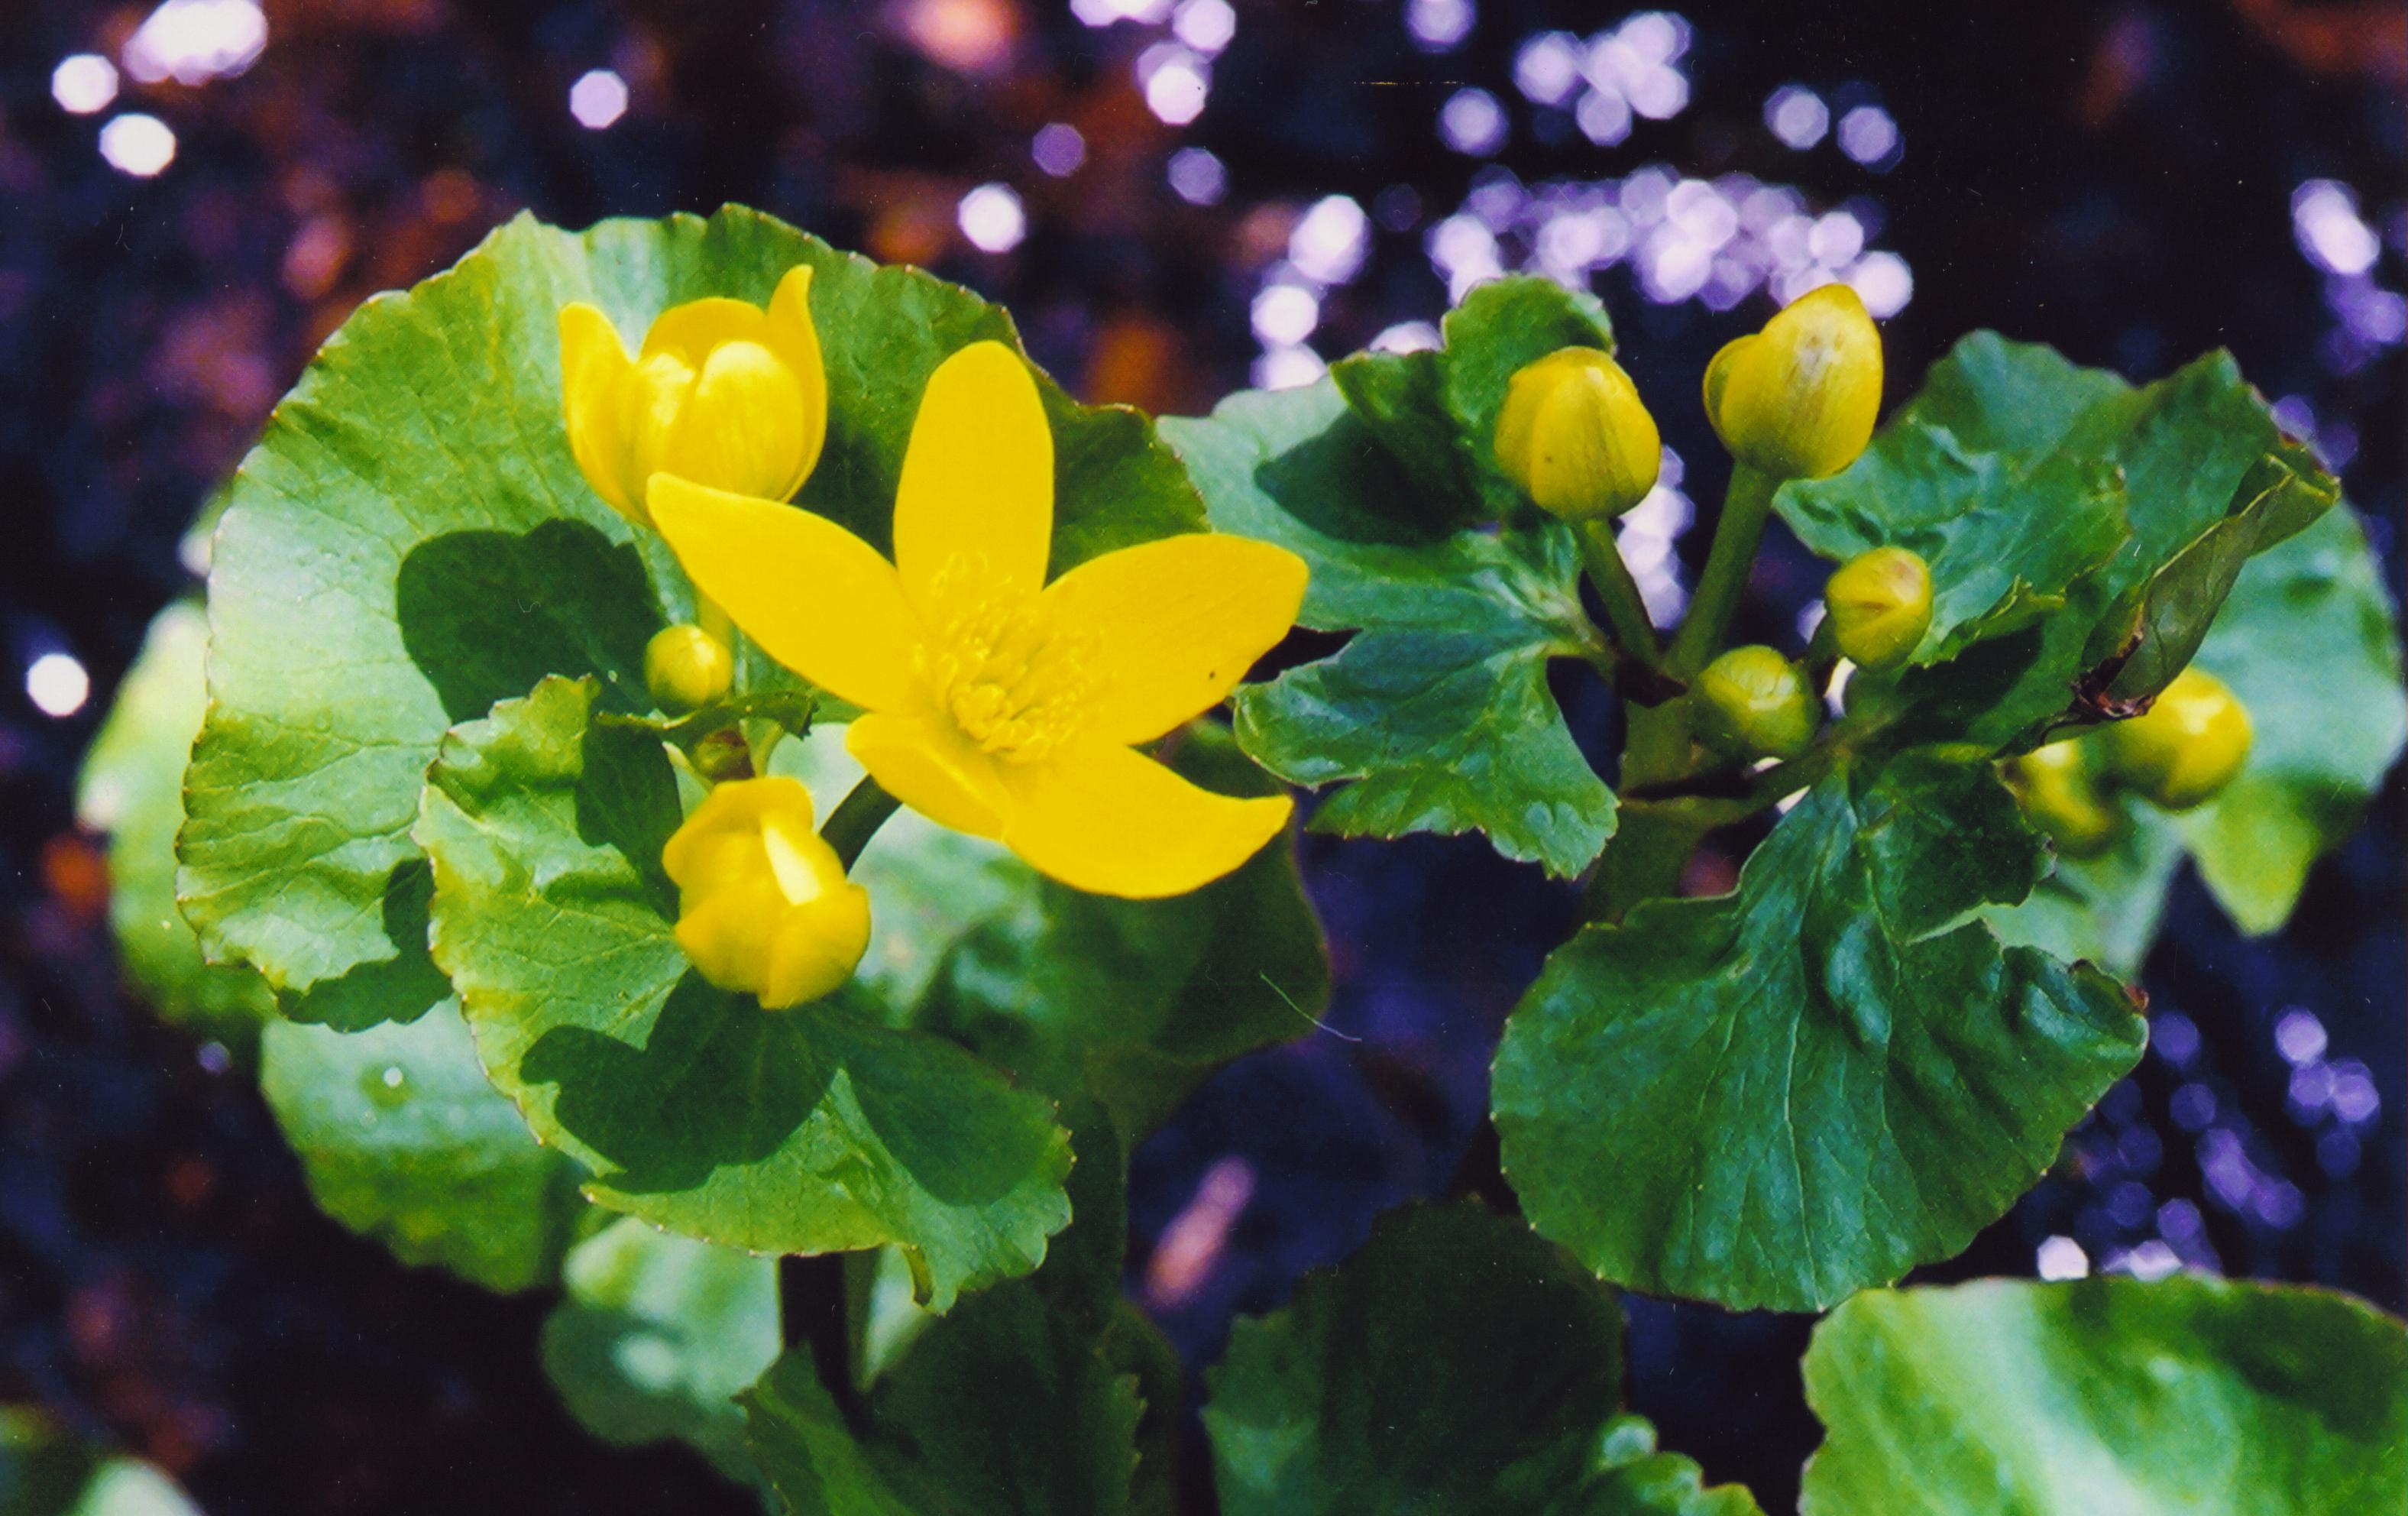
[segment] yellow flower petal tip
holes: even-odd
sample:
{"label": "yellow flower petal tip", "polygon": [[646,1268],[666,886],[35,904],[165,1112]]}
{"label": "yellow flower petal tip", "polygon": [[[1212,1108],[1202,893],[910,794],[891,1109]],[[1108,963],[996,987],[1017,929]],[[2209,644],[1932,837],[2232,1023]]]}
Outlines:
{"label": "yellow flower petal tip", "polygon": [[716,296],[675,306],[653,321],[638,354],[630,357],[607,315],[589,304],[568,304],[560,313],[564,409],[571,453],[595,492],[631,521],[649,527],[648,486],[655,475],[671,475],[747,496],[784,500],[799,489],[821,455],[827,424],[827,390],[823,358],[809,307],[811,269],[800,265],[782,278],[767,309]]}
{"label": "yellow flower petal tip", "polygon": [[726,782],[713,788],[665,845],[662,865],[680,890],[680,914],[674,935],[706,980],[724,990],[755,995],[766,1009],[783,1009],[827,995],[849,980],[867,947],[871,911],[867,891],[849,881],[834,852],[815,830],[812,800],[801,783],[783,777]]}
{"label": "yellow flower petal tip", "polygon": [[1521,368],[1512,377],[1493,442],[1498,467],[1543,509],[1565,520],[1611,519],[1636,506],[1654,488],[1661,467],[1659,431],[1628,376],[1609,354],[1596,348],[1573,347],[1557,351]]}
{"label": "yellow flower petal tip", "polygon": [[2244,706],[2221,680],[2193,666],[2183,671],[2143,714],[2102,731],[2114,776],[2155,804],[2169,811],[2190,810],[2219,794],[2243,769],[2254,743],[2254,725]]}
{"label": "yellow flower petal tip", "polygon": [[1838,472],[1861,454],[1871,437],[1880,404],[1884,371],[1880,334],[1855,290],[1835,282],[1807,293],[1773,317],[1759,333],[1735,339],[1717,354],[1705,371],[1704,398],[1708,417],[1734,457],[1775,478],[1818,478]]}
{"label": "yellow flower petal tip", "polygon": [[696,586],[778,661],[866,712],[847,731],[848,749],[890,793],[942,826],[999,840],[1041,872],[1082,889],[1139,898],[1185,893],[1238,868],[1286,825],[1288,801],[1213,796],[1135,750],[1219,704],[1296,621],[1307,588],[1306,563],[1276,545],[1213,534],[1179,535],[1101,555],[1046,584],[1054,510],[1054,444],[1040,390],[1025,359],[1003,343],[978,342],[950,356],[933,374],[910,437],[898,488],[893,565],[851,532],[813,514],[664,475],[651,484],[651,513]]}

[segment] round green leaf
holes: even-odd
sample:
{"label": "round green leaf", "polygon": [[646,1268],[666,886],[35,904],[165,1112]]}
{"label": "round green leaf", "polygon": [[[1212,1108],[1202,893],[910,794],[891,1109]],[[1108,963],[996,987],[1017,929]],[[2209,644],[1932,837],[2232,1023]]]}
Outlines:
{"label": "round green leaf", "polygon": [[435,863],[434,955],[457,987],[487,1072],[542,1139],[585,1165],[595,1202],[704,1240],[762,1252],[824,1252],[899,1244],[916,1256],[928,1302],[943,1310],[961,1290],[1032,1269],[1068,1217],[1068,1143],[1045,1103],[949,1042],[882,1025],[876,998],[857,984],[812,1004],[779,1013],[705,983],[672,936],[677,896],[659,868],[660,847],[681,820],[674,779],[660,741],[643,730],[595,723],[599,685],[552,678],[449,737],[430,775],[419,839]]}
{"label": "round green leaf", "polygon": [[2042,852],[1986,759],[1914,751],[1878,767],[1843,769],[1807,792],[1746,863],[1734,895],[1642,903],[1619,925],[1591,925],[1557,951],[1509,1021],[1491,1080],[1504,1167],[1534,1225],[1613,1282],[1742,1308],[1817,1309],[1959,1249],[2040,1177],[2066,1131],[2139,1058],[2144,1027],[2121,988],[2096,972],[2001,945],[1972,913],[2022,900],[2042,871]]}
{"label": "round green leaf", "polygon": [[[179,890],[211,960],[252,962],[282,991],[298,991],[368,965],[423,960],[423,944],[394,925],[391,895],[407,888],[422,777],[444,730],[552,674],[595,678],[607,704],[640,709],[642,646],[662,621],[691,614],[691,591],[658,541],[636,534],[584,484],[565,441],[558,365],[557,310],[570,300],[599,304],[632,342],[665,307],[709,295],[763,301],[788,268],[808,264],[831,396],[827,446],[800,500],[883,544],[908,431],[928,376],[946,355],[976,339],[1018,339],[1002,310],[914,269],[878,267],[754,212],[730,207],[709,220],[613,221],[574,235],[521,217],[446,272],[405,294],[369,301],[330,339],[243,467],[214,545],[208,719],[194,753]],[[1040,380],[1057,452],[1056,570],[1104,550],[1203,526],[1200,505],[1175,460],[1136,411],[1081,408]],[[392,1014],[411,1015],[427,1002],[394,992]]]}
{"label": "round green leaf", "polygon": [[2408,1509],[2408,1335],[2401,1323],[2343,1295],[2198,1277],[2148,1282],[2110,1277],[2060,1285],[1990,1279],[1958,1287],[1861,1293],[1819,1325],[1803,1365],[1808,1397],[1828,1434],[1805,1471],[1800,1509],[1804,1516],[2158,1516],[2162,1513],[2302,1516]]}
{"label": "round green leaf", "polygon": [[1694,1463],[1655,1452],[1652,1429],[1637,1417],[1621,1417],[1622,1318],[1615,1299],[1559,1249],[1473,1203],[1411,1207],[1381,1217],[1367,1246],[1337,1271],[1310,1275],[1283,1311],[1236,1324],[1225,1362],[1208,1373],[1207,1427],[1212,1445],[1218,1492],[1226,1516],[1347,1516],[1365,1511],[1423,1511],[1434,1516],[1753,1516],[1759,1509],[1743,1489],[1703,1489]]}
{"label": "round green leaf", "polygon": [[1235,730],[1246,752],[1283,779],[1312,787],[1343,783],[1312,815],[1312,828],[1352,836],[1484,830],[1500,853],[1570,878],[1595,859],[1614,829],[1615,798],[1581,754],[1546,684],[1550,658],[1582,656],[1598,638],[1580,606],[1580,556],[1567,528],[1553,523],[1498,533],[1448,527],[1444,513],[1384,452],[1331,383],[1308,389],[1232,396],[1208,419],[1163,423],[1204,493],[1215,528],[1280,543],[1303,556],[1312,570],[1302,624],[1355,634],[1338,654],[1238,692]]}
{"label": "round green leaf", "polygon": [[538,1144],[515,1110],[488,1082],[455,1003],[446,1001],[409,1022],[390,1022],[348,1033],[319,1026],[274,1022],[262,1033],[262,1090],[321,1206],[347,1227],[380,1240],[406,1263],[439,1266],[489,1289],[516,1292],[550,1282],[582,1205],[576,1194],[573,1166]]}

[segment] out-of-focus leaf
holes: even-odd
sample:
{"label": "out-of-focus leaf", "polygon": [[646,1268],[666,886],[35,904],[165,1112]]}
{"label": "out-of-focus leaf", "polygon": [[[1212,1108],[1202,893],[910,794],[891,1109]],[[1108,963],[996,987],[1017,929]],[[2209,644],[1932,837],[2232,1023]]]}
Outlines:
{"label": "out-of-focus leaf", "polygon": [[1069,1214],[1062,1188],[1070,1151],[1046,1104],[950,1042],[882,1025],[875,996],[858,984],[808,1005],[777,1013],[704,982],[672,936],[677,897],[658,870],[661,845],[681,820],[674,779],[661,742],[645,731],[595,724],[596,683],[552,679],[448,737],[431,774],[419,838],[435,864],[434,954],[458,989],[486,1071],[542,1139],[590,1170],[589,1198],[692,1237],[762,1252],[828,1252],[898,1243],[917,1257],[927,1301],[941,1311],[964,1290],[1032,1269]]}
{"label": "out-of-focus leaf", "polygon": [[744,1439],[744,1413],[735,1399],[767,1369],[782,1350],[777,1261],[660,1232],[641,1220],[625,1217],[576,1246],[562,1271],[566,1295],[542,1328],[541,1351],[546,1373],[580,1422],[607,1441],[628,1446],[672,1438],[692,1444],[731,1479],[750,1482],[758,1477]]}
{"label": "out-of-focus leaf", "polygon": [[1574,875],[1595,858],[1614,828],[1614,797],[1579,752],[1546,682],[1549,658],[1579,656],[1598,641],[1579,601],[1580,557],[1568,529],[1554,522],[1498,533],[1455,528],[1328,383],[1308,389],[1232,396],[1207,420],[1166,420],[1163,432],[1188,463],[1218,529],[1282,543],[1311,567],[1303,625],[1355,634],[1337,654],[1238,693],[1235,728],[1244,750],[1283,779],[1312,787],[1343,784],[1312,815],[1314,830],[1369,836],[1483,830],[1505,857],[1539,861],[1557,876]]}
{"label": "out-of-focus leaf", "polygon": [[1819,1324],[1803,1365],[1809,1400],[1828,1432],[1806,1468],[1800,1508],[1805,1516],[2096,1516],[2169,1512],[2302,1516],[2408,1509],[2408,1335],[2400,1322],[2349,1298],[2318,1291],[2182,1276],[2151,1282],[2110,1277],[2059,1284],[1989,1279],[1953,1288],[1866,1292]]}
{"label": "out-of-focus leaf", "polygon": [[79,1441],[36,1408],[0,1406],[0,1516],[200,1516],[199,1509],[167,1475],[143,1459],[106,1452]]}
{"label": "out-of-focus leaf", "polygon": [[2040,1177],[2069,1127],[2138,1059],[2144,1029],[2122,989],[2104,975],[2000,943],[1972,913],[2021,901],[2042,873],[2044,855],[1986,759],[1919,750],[1834,773],[1805,795],[1746,863],[1734,895],[1644,902],[1619,924],[1590,925],[1558,951],[1509,1021],[1491,1081],[1504,1168],[1533,1224],[1612,1282],[1745,1308],[1816,1309],[1958,1250]]}
{"label": "out-of-focus leaf", "polygon": [[456,1003],[446,1001],[409,1022],[388,1022],[348,1033],[322,1027],[275,1021],[263,1031],[262,1090],[322,1208],[349,1228],[374,1237],[408,1263],[438,1266],[494,1291],[520,1291],[550,1283],[583,1206],[576,1194],[577,1171],[558,1152],[540,1147],[510,1104],[488,1082]]}
{"label": "out-of-focus leaf", "polygon": [[85,759],[76,801],[79,822],[108,836],[111,925],[127,976],[168,1020],[246,1049],[253,1046],[260,1024],[274,1014],[274,998],[264,979],[249,969],[208,965],[175,902],[175,837],[184,819],[183,775],[205,710],[206,617],[197,600],[178,600],[157,614]]}
{"label": "out-of-focus leaf", "polygon": [[2158,931],[2166,894],[2183,858],[2181,844],[2162,814],[2136,800],[2120,801],[2128,830],[2106,851],[2090,858],[2058,857],[2052,871],[2021,903],[1986,912],[1985,917],[2005,944],[2033,947],[2064,961],[2086,960],[2128,982],[2136,978]]}

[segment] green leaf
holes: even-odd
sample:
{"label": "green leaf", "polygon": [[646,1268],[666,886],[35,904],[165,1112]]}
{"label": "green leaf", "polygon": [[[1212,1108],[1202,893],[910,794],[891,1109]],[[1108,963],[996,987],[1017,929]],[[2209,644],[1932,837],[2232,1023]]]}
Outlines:
{"label": "green leaf", "polygon": [[1032,1269],[1068,1216],[1062,1188],[1070,1152],[1043,1099],[1010,1088],[993,1069],[946,1041],[882,1025],[875,997],[857,984],[808,1006],[779,1013],[705,983],[673,938],[675,894],[659,872],[660,846],[681,820],[673,775],[661,743],[643,731],[594,724],[598,685],[553,678],[448,737],[430,776],[419,838],[435,863],[434,954],[458,989],[486,1071],[542,1139],[590,1169],[589,1198],[686,1235],[760,1252],[830,1252],[898,1243],[916,1255],[929,1304],[944,1310],[962,1290]]}
{"label": "green leaf", "polygon": [[1514,275],[1478,285],[1442,319],[1442,349],[1404,354],[1362,352],[1340,360],[1331,368],[1335,384],[1368,429],[1438,505],[1441,520],[1474,522],[1530,514],[1527,499],[1495,463],[1493,439],[1510,379],[1521,368],[1564,347],[1580,346],[1614,350],[1612,332],[1603,306],[1593,296],[1543,278]]}
{"label": "green leaf", "polygon": [[1598,642],[1579,603],[1579,552],[1559,524],[1498,533],[1436,528],[1416,484],[1392,462],[1332,387],[1232,396],[1207,420],[1166,420],[1163,430],[1188,463],[1218,529],[1278,542],[1301,555],[1312,573],[1301,622],[1313,629],[1355,631],[1339,654],[1238,693],[1236,734],[1249,755],[1286,780],[1313,787],[1350,780],[1313,814],[1313,829],[1355,836],[1484,830],[1500,853],[1570,878],[1593,860],[1614,828],[1614,797],[1580,754],[1546,682],[1549,658],[1581,656]]}
{"label": "green leaf", "polygon": [[251,970],[207,964],[195,936],[176,905],[175,837],[184,819],[183,776],[194,741],[201,727],[207,701],[204,671],[208,624],[198,601],[173,601],[155,617],[85,758],[77,796],[77,818],[85,827],[108,834],[111,926],[127,977],[167,1020],[244,1049],[253,1047],[259,1028],[276,1010],[267,984]]}
{"label": "green leaf", "polygon": [[2408,1509],[2408,1334],[2399,1322],[2346,1296],[2297,1288],[2178,1276],[2152,1283],[2110,1277],[2057,1285],[2005,1280],[1857,1295],[1818,1326],[1803,1366],[1809,1400],[1828,1433],[1806,1468],[1800,1508],[1805,1516],[2143,1516],[2180,1511],[2285,1516]]}
{"label": "green leaf", "polygon": [[1815,1309],[1959,1249],[2040,1176],[2066,1131],[2139,1057],[2143,1026],[2121,989],[2100,975],[2000,944],[1971,913],[2022,900],[2040,874],[2044,855],[1986,759],[1920,750],[1878,766],[1843,768],[1807,793],[1749,859],[1732,896],[1647,902],[1618,925],[1590,925],[1557,952],[1510,1019],[1493,1074],[1493,1100],[1506,1170],[1533,1224],[1613,1282],[1744,1308]]}
{"label": "green leaf", "polygon": [[348,1034],[323,1027],[274,1022],[262,1033],[262,1090],[322,1208],[347,1227],[382,1242],[406,1263],[439,1266],[491,1290],[516,1291],[550,1283],[580,1210],[571,1164],[538,1145],[509,1103],[489,1084],[455,1003],[446,1001],[409,1023],[392,1022]]}
{"label": "green leaf", "polygon": [[1914,548],[1932,563],[1935,621],[1912,667],[1897,678],[1898,720],[1906,739],[2018,745],[2069,715],[2093,720],[2112,704],[2151,697],[2191,657],[2246,560],[2306,527],[2337,499],[2337,485],[2278,426],[2226,354],[2214,354],[2139,389],[2104,371],[2076,368],[2049,349],[2014,343],[1985,331],[1967,338],[1930,373],[1924,393],[1892,420],[1859,464],[1831,480],[1787,484],[1776,503],[1806,545],[1836,560],[1885,542]]}
{"label": "green leaf", "polygon": [[[745,1397],[752,1452],[788,1508],[803,1516],[1120,1516],[1132,1509],[1143,1406],[1139,1392],[1148,1349],[1114,1323],[1125,1225],[1123,1154],[1108,1122],[1091,1106],[1078,1121],[1077,1220],[1034,1278],[1010,1280],[969,1299],[916,1336],[897,1364],[878,1377],[857,1416],[848,1417],[829,1393],[808,1350],[790,1350]],[[1151,1492],[1161,1476],[1150,1470],[1141,1482]]]}
{"label": "green leaf", "polygon": [[[1140,902],[1086,894],[1027,874],[1013,899],[957,940],[913,1016],[913,1024],[950,1035],[1058,1098],[1087,1092],[1104,1103],[1132,1137],[1151,1130],[1214,1068],[1246,1052],[1307,1032],[1326,1003],[1329,967],[1317,923],[1303,892],[1292,845],[1282,840],[1229,876],[1187,896]],[[1170,761],[1175,769],[1211,790],[1234,794],[1274,794],[1277,786],[1244,758],[1225,729],[1201,723],[1189,730]]]}
{"label": "green leaf", "polygon": [[1700,1491],[1694,1464],[1654,1453],[1652,1432],[1636,1418],[1621,1418],[1622,1322],[1618,1303],[1560,1250],[1473,1203],[1413,1206],[1380,1217],[1368,1245],[1339,1270],[1310,1275],[1283,1311],[1235,1324],[1226,1360],[1208,1373],[1207,1423],[1226,1516],[1339,1516],[1368,1511],[1599,1516],[1644,1513],[1737,1516],[1758,1509],[1742,1490]]}
{"label": "green leaf", "polygon": [[2355,832],[2366,804],[2408,742],[2408,693],[2403,693],[2397,623],[2381,570],[2355,514],[2342,509],[2248,565],[2199,652],[2197,664],[2223,680],[2250,711],[2257,736],[2246,766],[2220,796],[2172,821],[2218,902],[2243,931],[2255,934],[2275,931],[2287,920],[2314,860]]}
{"label": "green leaf", "polygon": [[744,1439],[744,1413],[734,1400],[777,1360],[782,1346],[777,1261],[662,1233],[628,1217],[580,1243],[568,1254],[563,1272],[566,1296],[543,1324],[541,1352],[546,1373],[577,1420],[603,1440],[624,1446],[673,1438],[692,1444],[730,1478],[749,1483],[758,1476]]}
{"label": "green leaf", "polygon": [[2049,348],[2012,343],[1977,332],[1929,370],[1922,392],[1889,421],[1856,465],[1830,479],[1790,482],[1777,497],[1777,507],[1805,546],[1839,563],[1884,544],[1907,548],[1926,558],[1932,575],[1932,623],[1912,661],[1942,663],[1978,641],[2022,628],[2062,607],[2072,583],[2107,563],[2126,536],[2123,491],[2109,458],[2056,445],[2086,411],[2118,394],[2120,383],[2102,371],[2076,368]]}
{"label": "green leaf", "polygon": [[2088,960],[2126,982],[2136,979],[2159,929],[2166,894],[2184,857],[2181,843],[2162,814],[2136,800],[2119,801],[2129,829],[2108,850],[2090,858],[2057,857],[2054,869],[2022,903],[1988,911],[1985,916],[2004,943],[2033,947],[2064,961]]}
{"label": "green leaf", "polygon": [[2003,935],[2067,957],[2086,957],[2127,977],[2136,972],[2155,935],[2166,891],[2185,854],[2195,859],[2212,893],[2241,930],[2255,934],[2277,931],[2287,921],[2314,861],[2355,831],[2367,802],[2408,741],[2408,693],[2402,693],[2396,615],[2356,514],[2342,509],[2247,565],[2194,661],[2227,683],[2252,714],[2257,737],[2246,766],[2224,792],[2197,809],[2174,816],[2128,801],[2132,830],[2112,853],[2095,859],[2064,859],[2024,905],[1994,917]]}
{"label": "green leaf", "polygon": [[[405,295],[368,301],[324,347],[235,481],[211,569],[211,701],[190,776],[179,890],[211,960],[250,961],[289,994],[379,963],[422,976],[423,944],[389,929],[390,900],[420,856],[410,835],[424,772],[444,731],[551,674],[595,678],[609,705],[640,707],[642,644],[663,619],[690,616],[693,596],[661,543],[633,533],[583,483],[566,446],[558,370],[557,310],[574,299],[598,303],[631,341],[666,306],[709,295],[764,300],[786,269],[807,263],[830,387],[828,442],[801,501],[884,543],[905,441],[927,377],[948,354],[979,338],[1018,341],[1002,310],[914,269],[876,267],[757,213],[731,207],[708,220],[614,221],[574,235],[520,218],[454,267]],[[1042,381],[1057,452],[1056,569],[1103,551],[1203,525],[1193,487],[1136,411],[1080,408]],[[380,989],[352,1001],[407,1017],[427,1002]]]}

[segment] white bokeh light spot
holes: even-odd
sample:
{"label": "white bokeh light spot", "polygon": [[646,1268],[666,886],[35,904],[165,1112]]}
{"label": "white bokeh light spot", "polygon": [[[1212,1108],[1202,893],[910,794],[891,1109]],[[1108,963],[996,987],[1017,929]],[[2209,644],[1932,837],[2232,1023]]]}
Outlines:
{"label": "white bokeh light spot", "polygon": [[613,124],[626,113],[630,98],[628,87],[618,73],[606,69],[594,69],[580,77],[572,86],[569,94],[569,110],[580,124],[590,130],[602,130]]}
{"label": "white bokeh light spot", "polygon": [[101,129],[98,147],[105,160],[121,172],[136,178],[155,177],[173,162],[178,148],[174,132],[160,119],[144,113],[128,113],[113,118]]}
{"label": "white bokeh light spot", "polygon": [[1001,254],[1020,245],[1026,232],[1025,214],[1019,195],[1007,185],[991,181],[972,189],[959,201],[957,222],[966,238],[983,252]]}
{"label": "white bokeh light spot", "polygon": [[38,710],[54,718],[69,717],[83,707],[90,695],[90,678],[81,662],[64,652],[50,652],[37,657],[27,670],[24,685],[29,699]]}
{"label": "white bokeh light spot", "polygon": [[52,72],[51,95],[61,108],[72,114],[90,115],[104,109],[116,98],[119,87],[119,70],[105,57],[93,53],[79,53],[64,58]]}

